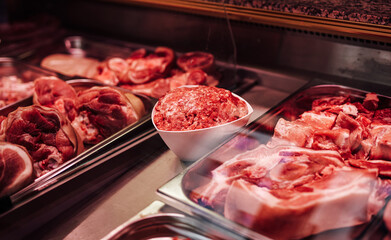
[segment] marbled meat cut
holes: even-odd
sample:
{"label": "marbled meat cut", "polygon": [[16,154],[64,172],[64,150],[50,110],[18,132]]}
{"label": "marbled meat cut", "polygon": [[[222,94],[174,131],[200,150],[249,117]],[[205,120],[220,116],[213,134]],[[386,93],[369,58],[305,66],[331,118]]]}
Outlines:
{"label": "marbled meat cut", "polygon": [[80,135],[84,143],[89,144],[95,144],[101,141],[127,126],[138,121],[145,111],[143,103],[139,98],[132,94],[118,90],[112,87],[91,87],[93,88],[78,92],[77,103],[77,108],[78,116],[72,121],[72,125]]}
{"label": "marbled meat cut", "polygon": [[77,114],[76,109],[76,101],[77,95],[75,89],[64,81],[55,77],[43,77],[37,78],[34,82],[34,87],[33,102],[39,105],[57,109],[58,111],[67,116],[70,121],[73,121]]}
{"label": "marbled meat cut", "polygon": [[83,151],[83,145],[79,138],[78,134],[74,130],[66,117],[53,108],[43,107],[36,105],[25,107],[20,107],[9,114],[7,118],[2,123],[0,140],[20,145],[25,147],[31,156],[34,162],[34,166],[37,176],[40,176],[51,170],[56,168],[60,165]]}
{"label": "marbled meat cut", "polygon": [[211,127],[234,121],[244,116],[248,113],[248,109],[246,103],[242,100],[235,96],[230,91],[221,88],[206,86],[194,86],[190,87],[175,88],[162,97],[155,106],[153,120],[157,128],[161,130],[172,131],[179,131],[199,129]]}
{"label": "marbled meat cut", "polygon": [[276,239],[285,239],[300,238],[332,229],[354,226],[368,222],[371,216],[377,213],[391,193],[391,154],[391,113],[390,108],[379,109],[379,99],[375,93],[368,93],[361,103],[348,96],[335,96],[319,98],[312,102],[311,109],[301,114],[294,120],[279,119],[274,129],[274,134],[268,143],[233,157],[212,171],[212,178],[208,183],[193,189],[190,195],[192,200],[204,206],[209,207],[222,214],[227,218]]}
{"label": "marbled meat cut", "polygon": [[35,176],[34,175],[33,161],[31,157],[24,147],[15,144],[4,142],[0,142],[0,197],[6,195],[10,195],[14,193],[32,182]]}

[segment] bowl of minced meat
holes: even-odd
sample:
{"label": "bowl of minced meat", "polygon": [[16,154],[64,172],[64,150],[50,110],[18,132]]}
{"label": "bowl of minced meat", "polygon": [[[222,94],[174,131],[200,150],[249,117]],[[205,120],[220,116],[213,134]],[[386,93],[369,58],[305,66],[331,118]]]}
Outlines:
{"label": "bowl of minced meat", "polygon": [[246,125],[253,111],[252,107],[242,98],[226,89],[208,86],[184,86],[172,90],[159,99],[155,105],[152,112],[152,120],[154,125],[161,137],[167,145],[177,156],[183,160],[196,160],[210,152],[230,136],[238,131]]}

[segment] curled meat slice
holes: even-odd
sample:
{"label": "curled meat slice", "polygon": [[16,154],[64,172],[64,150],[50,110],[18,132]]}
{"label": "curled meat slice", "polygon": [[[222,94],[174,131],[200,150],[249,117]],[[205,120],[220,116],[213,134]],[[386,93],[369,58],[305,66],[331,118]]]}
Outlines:
{"label": "curled meat slice", "polygon": [[76,99],[77,95],[75,89],[64,81],[55,77],[42,77],[34,80],[34,87],[33,102],[39,105],[57,109],[60,112],[68,117],[68,119],[72,121],[77,115],[75,107]]}
{"label": "curled meat slice", "polygon": [[78,115],[74,120],[72,124],[86,144],[95,144],[110,136],[130,124],[139,120],[144,113],[144,106],[141,100],[137,97],[130,93],[124,92],[111,87],[93,87],[78,93],[77,105]]}
{"label": "curled meat slice", "polygon": [[195,69],[200,69],[206,72],[210,72],[212,69],[214,65],[214,57],[211,53],[202,52],[196,51],[198,52],[189,52],[184,54],[177,59],[177,65],[182,69],[185,71],[189,71]]}
{"label": "curled meat slice", "polygon": [[115,85],[114,86],[118,84],[122,78],[126,77],[126,75],[128,68],[128,64],[126,60],[124,59],[116,57],[107,60],[101,63],[99,67],[97,69],[97,73],[93,78],[106,84],[113,85]]}
{"label": "curled meat slice", "polygon": [[9,195],[14,193],[27,185],[33,181],[34,177],[33,160],[24,147],[15,144],[4,142],[0,142],[0,197],[5,195]]}
{"label": "curled meat slice", "polygon": [[174,61],[175,56],[173,50],[165,47],[157,47],[154,53],[146,56],[145,57],[143,53],[146,51],[139,50],[136,54],[134,54],[126,60],[129,65],[127,75],[125,78],[121,79],[121,83],[126,84],[126,83],[141,84],[164,76],[168,72],[169,68]]}
{"label": "curled meat slice", "polygon": [[66,117],[58,112],[56,109],[44,107],[36,105],[26,107],[20,107],[8,115],[7,119],[2,122],[2,132],[0,139],[12,143],[18,144],[25,147],[31,156],[34,162],[34,167],[38,177],[64,163],[83,151],[83,145],[78,135],[74,130]]}

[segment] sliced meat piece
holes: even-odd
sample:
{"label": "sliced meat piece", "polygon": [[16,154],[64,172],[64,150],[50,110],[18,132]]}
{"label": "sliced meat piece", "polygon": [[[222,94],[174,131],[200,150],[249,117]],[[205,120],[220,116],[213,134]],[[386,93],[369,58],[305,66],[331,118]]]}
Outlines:
{"label": "sliced meat piece", "polygon": [[120,80],[120,79],[125,78],[128,70],[128,62],[124,59],[118,57],[114,57],[102,62],[98,68],[97,73],[93,78],[106,84],[115,86],[119,84]]}
{"label": "sliced meat piece", "polygon": [[78,116],[73,120],[72,124],[82,138],[84,143],[89,144],[95,144],[101,141],[127,126],[139,120],[144,113],[144,107],[142,101],[132,94],[123,92],[117,89],[110,87],[93,87],[78,93],[77,104]]}
{"label": "sliced meat piece", "polygon": [[205,85],[208,76],[204,71],[199,69],[194,69],[196,70],[191,70],[185,73],[180,73],[173,76],[169,78],[170,87],[170,91],[178,87],[186,85]]}
{"label": "sliced meat piece", "polygon": [[45,68],[62,74],[68,76],[79,76],[87,78],[92,78],[96,74],[97,68],[100,64],[98,60],[91,58],[82,57],[73,55],[65,54],[53,54],[44,58],[41,62],[41,66]]}
{"label": "sliced meat piece", "polygon": [[146,50],[135,53],[126,60],[129,66],[128,69],[127,76],[121,79],[120,80],[122,84],[127,84],[131,83],[136,84],[142,84],[151,81],[151,80],[161,78],[167,74],[174,60],[175,56],[173,50],[165,47],[157,47],[154,53],[145,56],[144,57],[142,53]]}
{"label": "sliced meat piece", "polygon": [[33,160],[24,147],[15,144],[3,142],[0,142],[0,197],[13,194],[33,181],[35,174],[34,176]]}
{"label": "sliced meat piece", "polygon": [[323,175],[327,174],[327,167],[331,166],[336,167],[346,166],[340,155],[335,151],[318,151],[291,146],[282,146],[271,148],[261,144],[260,146],[252,150],[239,155],[232,159],[224,163],[212,171],[212,179],[208,184],[192,191],[191,197],[194,201],[199,202],[203,205],[209,206],[218,211],[222,212],[224,205],[224,198],[232,182],[238,179],[242,179],[257,186],[271,189],[290,188],[294,188],[319,177],[319,173]]}
{"label": "sliced meat piece", "polygon": [[[335,123],[336,115],[331,113],[325,112],[320,112],[308,111],[299,116],[300,118],[294,121],[288,121],[282,118],[279,119],[274,129],[274,134],[272,140],[272,142],[279,142],[278,138],[292,143],[297,146],[302,147],[306,146],[309,147],[312,145],[315,131],[320,130],[327,130],[332,128]],[[275,145],[274,143],[270,144]]]}
{"label": "sliced meat piece", "polygon": [[373,160],[353,159],[349,159],[348,162],[352,166],[364,169],[367,169],[377,173],[381,176],[390,178],[391,176],[391,163],[390,161],[382,160]]}
{"label": "sliced meat piece", "polygon": [[332,229],[355,226],[367,222],[370,217],[368,214],[368,202],[375,185],[376,177],[369,172],[345,167],[346,168],[337,168],[325,177],[320,177],[305,184],[292,189],[283,189],[271,190],[265,187],[259,187],[242,179],[234,181],[227,192],[224,210],[224,217],[255,230],[265,235],[274,239],[298,239]]}
{"label": "sliced meat piece", "polygon": [[59,113],[56,109],[44,107],[36,105],[25,107],[20,107],[16,110],[8,115],[7,119],[2,122],[3,131],[1,139],[11,143],[18,144],[25,147],[34,161],[34,167],[38,176],[40,176],[64,163],[83,151],[83,145],[78,135],[72,127],[68,119],[63,115]]}
{"label": "sliced meat piece", "polygon": [[373,124],[371,127],[370,131],[371,135],[371,146],[369,159],[378,159],[391,160],[391,125]]}
{"label": "sliced meat piece", "polygon": [[373,111],[377,109],[378,108],[379,98],[378,98],[376,93],[368,93],[365,98],[363,102],[363,106],[367,109],[371,111]]}
{"label": "sliced meat piece", "polygon": [[312,104],[312,110],[317,111],[322,111],[327,110],[337,105],[341,105],[346,103],[349,102],[349,96],[345,95],[347,96],[336,96],[324,97],[314,100]]}
{"label": "sliced meat piece", "polygon": [[177,64],[181,69],[185,71],[189,71],[195,69],[200,69],[206,72],[210,72],[213,70],[214,66],[214,57],[212,54],[204,52],[197,51],[195,52],[189,52],[182,55],[177,59]]}
{"label": "sliced meat piece", "polygon": [[33,102],[39,105],[57,109],[60,112],[66,116],[71,121],[75,118],[77,114],[75,106],[76,102],[77,95],[75,89],[70,85],[64,81],[56,77],[43,77],[37,78],[34,82],[34,87]]}

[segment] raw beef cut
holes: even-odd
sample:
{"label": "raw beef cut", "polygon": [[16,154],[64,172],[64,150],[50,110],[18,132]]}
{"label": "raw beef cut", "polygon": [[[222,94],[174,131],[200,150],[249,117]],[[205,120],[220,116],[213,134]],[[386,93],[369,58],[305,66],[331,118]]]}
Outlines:
{"label": "raw beef cut", "polygon": [[55,77],[42,77],[34,80],[34,87],[33,102],[39,105],[57,109],[58,111],[67,116],[70,121],[73,121],[77,114],[75,106],[77,96],[76,92],[73,87],[68,84],[64,81]]}
{"label": "raw beef cut", "polygon": [[73,120],[72,124],[86,144],[95,144],[101,141],[127,126],[139,120],[144,114],[145,109],[141,100],[133,94],[121,91],[111,87],[92,87],[92,88],[79,92],[78,94],[76,107],[79,115]]}
{"label": "raw beef cut", "polygon": [[66,117],[53,108],[43,107],[36,105],[25,107],[20,107],[8,115],[7,119],[2,122],[2,126],[0,139],[12,143],[18,144],[25,147],[34,161],[34,166],[37,176],[40,176],[64,163],[83,151],[83,145],[75,131]]}
{"label": "raw beef cut", "polygon": [[145,83],[154,79],[160,78],[166,74],[169,70],[174,61],[175,55],[172,49],[164,47],[156,47],[155,52],[148,55],[146,55],[145,50],[139,50],[134,53],[128,58],[126,60],[128,64],[128,69],[127,76],[122,79],[121,83],[127,83],[140,84]]}
{"label": "raw beef cut", "polygon": [[35,176],[34,175],[33,161],[28,153],[24,147],[15,144],[4,142],[0,142],[0,197],[6,195],[10,195],[14,193],[27,185],[32,182]]}
{"label": "raw beef cut", "polygon": [[206,72],[210,72],[213,71],[214,65],[214,57],[212,54],[204,52],[189,52],[184,54],[177,59],[177,64],[181,69],[185,71],[189,71],[195,69],[200,69]]}

